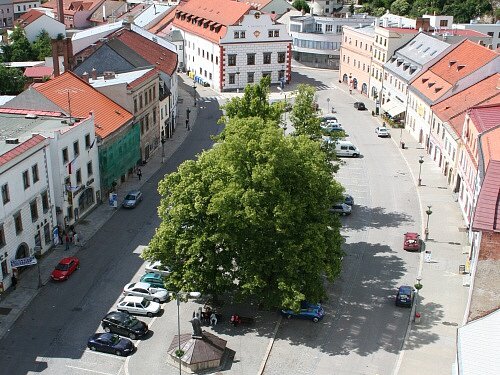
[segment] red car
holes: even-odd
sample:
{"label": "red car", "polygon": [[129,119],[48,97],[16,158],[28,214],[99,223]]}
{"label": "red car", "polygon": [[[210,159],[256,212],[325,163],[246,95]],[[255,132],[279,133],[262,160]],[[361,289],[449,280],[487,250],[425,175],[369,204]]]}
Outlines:
{"label": "red car", "polygon": [[51,274],[52,279],[56,281],[60,281],[67,280],[74,271],[79,268],[79,259],[75,257],[66,257],[68,258],[63,258],[55,268]]}
{"label": "red car", "polygon": [[419,251],[420,249],[420,240],[419,235],[420,234],[416,233],[409,232],[404,234],[404,250],[413,251]]}

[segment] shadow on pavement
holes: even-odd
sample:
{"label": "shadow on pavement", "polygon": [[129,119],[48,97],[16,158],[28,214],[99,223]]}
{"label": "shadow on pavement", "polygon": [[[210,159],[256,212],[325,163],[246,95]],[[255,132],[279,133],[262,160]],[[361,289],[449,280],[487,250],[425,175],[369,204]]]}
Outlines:
{"label": "shadow on pavement", "polygon": [[352,214],[344,219],[344,227],[350,231],[365,230],[371,228],[397,227],[402,225],[403,223],[414,222],[410,215],[402,212],[388,212],[384,207],[370,207],[358,205],[355,205],[352,210]]}

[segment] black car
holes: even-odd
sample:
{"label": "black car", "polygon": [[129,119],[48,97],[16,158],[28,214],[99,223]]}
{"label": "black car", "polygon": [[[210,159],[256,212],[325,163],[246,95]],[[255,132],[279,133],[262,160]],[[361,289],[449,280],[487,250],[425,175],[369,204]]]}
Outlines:
{"label": "black car", "polygon": [[354,204],[354,199],[351,195],[347,194],[345,194],[344,197],[344,203],[350,206],[353,206]]}
{"label": "black car", "polygon": [[98,333],[90,337],[88,341],[87,346],[93,351],[98,351],[110,353],[120,356],[131,354],[135,349],[134,344],[128,339],[124,338],[120,338],[118,335],[110,333]]}
{"label": "black car", "polygon": [[414,291],[412,287],[410,286],[400,286],[397,293],[395,302],[396,306],[408,307],[412,307],[412,305],[414,297]]}
{"label": "black car", "polygon": [[126,312],[113,311],[109,313],[103,318],[101,323],[104,330],[109,333],[110,332],[124,336],[128,336],[129,338],[134,339],[145,335],[148,331],[148,325]]}
{"label": "black car", "polygon": [[354,108],[358,109],[359,110],[366,110],[366,107],[364,103],[362,102],[355,102],[354,104]]}

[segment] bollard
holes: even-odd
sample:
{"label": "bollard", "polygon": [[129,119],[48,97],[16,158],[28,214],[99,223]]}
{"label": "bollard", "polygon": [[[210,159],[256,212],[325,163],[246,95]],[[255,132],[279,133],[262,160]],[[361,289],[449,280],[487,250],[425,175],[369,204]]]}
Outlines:
{"label": "bollard", "polygon": [[417,312],[415,314],[415,318],[414,320],[416,324],[420,323],[421,319],[421,314]]}

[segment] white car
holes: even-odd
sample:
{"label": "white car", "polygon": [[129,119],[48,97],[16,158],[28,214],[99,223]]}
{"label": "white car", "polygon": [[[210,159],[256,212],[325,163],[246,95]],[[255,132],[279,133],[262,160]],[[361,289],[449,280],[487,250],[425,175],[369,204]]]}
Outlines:
{"label": "white car", "polygon": [[159,274],[163,276],[169,276],[172,271],[171,268],[162,264],[161,261],[156,261],[148,264],[145,268],[146,272],[151,272]]}
{"label": "white car", "polygon": [[127,312],[131,314],[136,314],[145,315],[151,317],[155,314],[160,313],[160,304],[158,303],[149,301],[142,297],[134,296],[126,296],[118,303],[117,308],[118,311],[123,311]]}
{"label": "white car", "polygon": [[380,137],[390,137],[390,134],[387,128],[383,126],[375,128],[375,131],[379,138]]}
{"label": "white car", "polygon": [[169,294],[166,289],[153,287],[149,283],[141,282],[131,283],[125,285],[123,292],[125,296],[129,295],[142,297],[148,300],[156,302],[164,302],[168,300]]}

